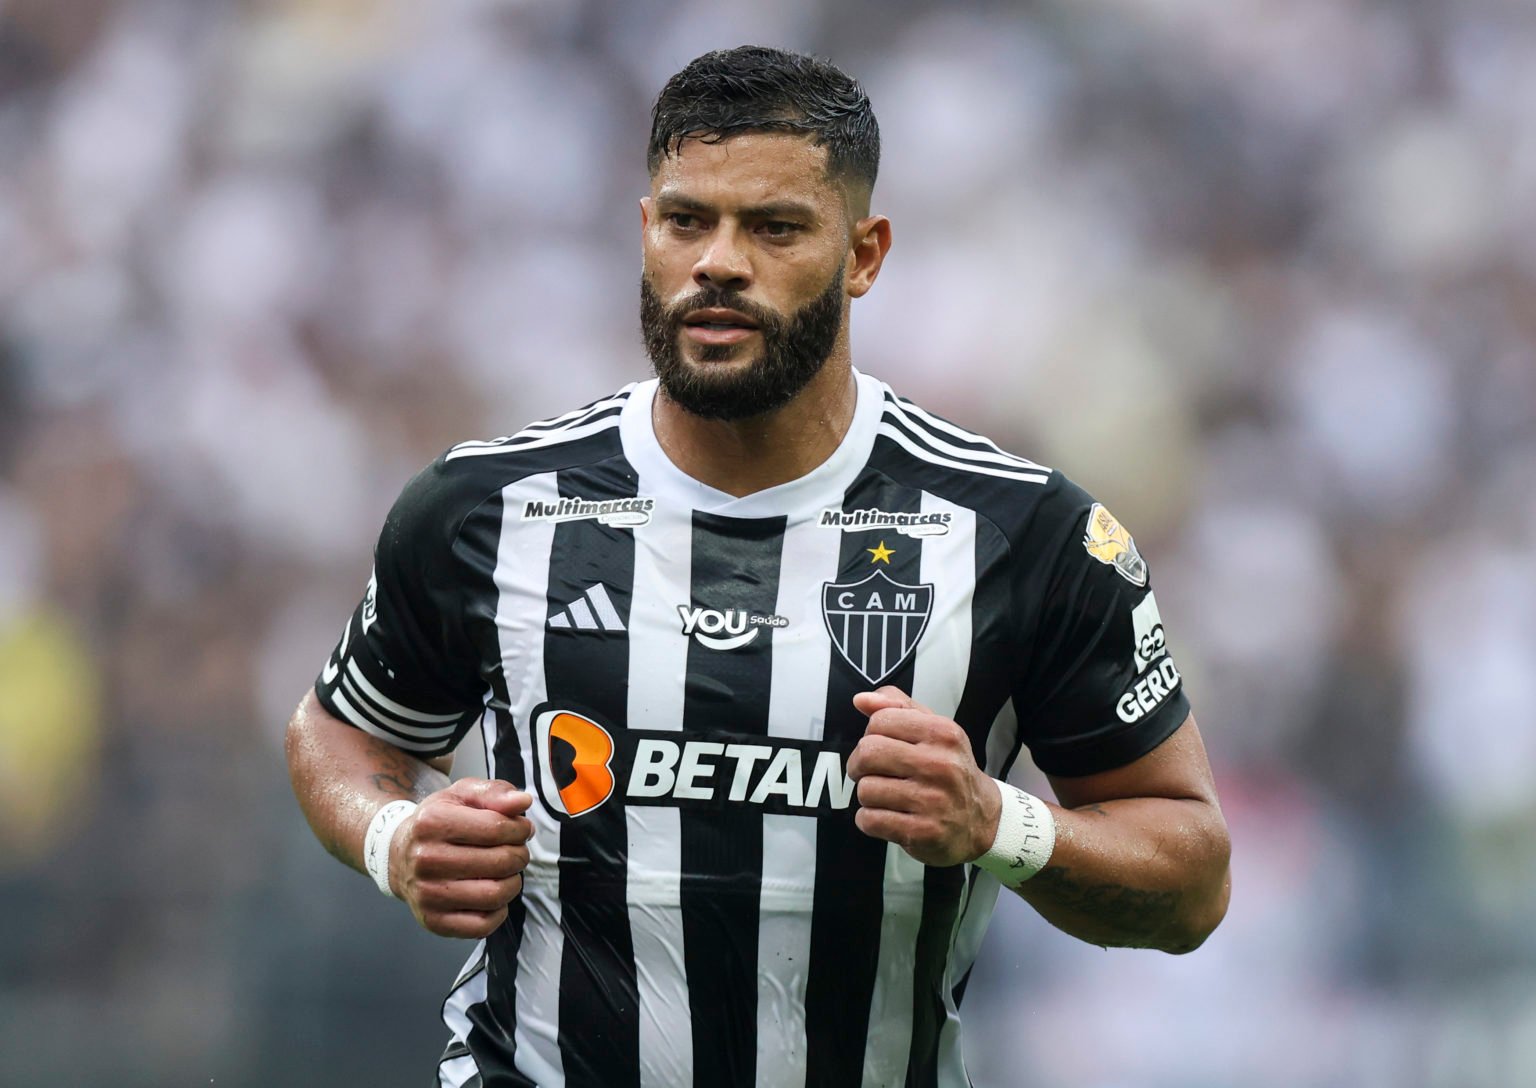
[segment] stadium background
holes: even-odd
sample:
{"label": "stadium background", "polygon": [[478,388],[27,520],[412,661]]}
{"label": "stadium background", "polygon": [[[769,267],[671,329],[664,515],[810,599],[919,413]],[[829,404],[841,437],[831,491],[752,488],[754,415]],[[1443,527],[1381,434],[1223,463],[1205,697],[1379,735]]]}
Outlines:
{"label": "stadium background", "polygon": [[643,375],[634,304],[646,105],[664,78],[700,50],[750,40],[810,49],[839,61],[869,86],[886,136],[877,206],[894,218],[896,246],[876,291],[854,309],[856,360],[912,397],[1079,478],[1127,522],[1152,560],[1159,599],[1213,756],[1235,841],[1235,895],[1227,924],[1192,958],[1097,950],[1056,935],[1020,904],[1003,903],[966,1004],[976,1084],[1044,1088],[1473,1088],[1536,1083],[1536,187],[1536,8],[1519,0],[1087,0],[1030,4],[782,0],[774,2],[0,1],[0,1080],[9,1086],[424,1085],[441,1041],[435,1005],[465,947],[432,940],[313,842],[291,799],[281,763],[281,727],[363,589],[373,533],[402,481],[452,440],[503,433]]}

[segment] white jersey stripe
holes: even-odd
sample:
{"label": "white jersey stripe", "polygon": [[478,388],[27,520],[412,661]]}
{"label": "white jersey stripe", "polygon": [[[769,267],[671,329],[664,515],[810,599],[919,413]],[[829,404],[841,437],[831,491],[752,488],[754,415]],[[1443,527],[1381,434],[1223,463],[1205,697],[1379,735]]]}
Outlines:
{"label": "white jersey stripe", "polygon": [[424,753],[435,752],[443,746],[441,741],[421,741],[405,738],[375,723],[348,700],[341,689],[332,691],[332,700],[345,719],[370,735],[405,750]]}
{"label": "white jersey stripe", "polygon": [[954,999],[954,989],[963,975],[955,970],[953,951],[968,911],[971,892],[971,865],[965,865],[965,883],[949,942],[950,957],[946,965],[943,996],[946,1017],[939,1034],[937,1066],[939,1088],[971,1088],[970,1080],[965,1068],[963,1051],[961,1045],[961,1023],[958,1007]]}
{"label": "white jersey stripe", "polygon": [[[518,515],[524,501],[559,499],[555,472],[535,475],[503,488],[502,526],[494,578],[498,593],[496,625],[513,722],[530,722],[532,710],[546,699],[543,632],[547,616],[548,571],[555,530],[554,523],[522,520]],[[530,861],[524,873],[525,935],[518,948],[515,991],[515,1044],[518,1067],[543,1088],[563,1088],[565,1078],[558,1040],[559,985],[564,942],[558,893],[561,825],[537,802],[528,811],[536,832],[529,844]],[[526,783],[534,781],[532,744],[521,745]]]}
{"label": "white jersey stripe", "polygon": [[[480,940],[475,946],[462,971],[458,980],[442,1006],[442,1019],[449,1029],[453,1042],[465,1043],[472,1027],[467,1010],[473,1005],[484,1001],[487,993],[487,974],[484,963],[486,941]],[[466,1054],[442,1061],[439,1066],[439,1088],[461,1088],[480,1072],[472,1056]]]}
{"label": "white jersey stripe", "polygon": [[369,705],[369,701],[353,683],[351,675],[344,675],[341,680],[341,690],[351,695],[358,709],[369,717],[375,725],[392,733],[406,737],[440,742],[450,737],[457,729],[456,725],[436,726],[419,726],[400,721]]}
{"label": "white jersey stripe", "polygon": [[362,672],[355,659],[348,659],[347,670],[351,677],[373,703],[399,717],[422,723],[457,723],[462,716],[458,714],[433,715],[415,711],[386,696],[371,683]]}
{"label": "white jersey stripe", "polygon": [[[805,995],[810,954],[817,832],[815,819],[793,815],[768,814],[763,817],[763,864],[759,911],[756,1081],[761,1084],[803,1086],[806,1076]],[[770,686],[769,735],[819,741],[824,734],[828,681],[825,667],[806,668],[806,661],[827,661],[831,650],[824,624],[819,621],[823,583],[837,580],[842,534],[829,533],[810,519],[789,524],[783,537],[776,612],[791,618],[791,625],[775,631]]]}
{"label": "white jersey stripe", "polygon": [[[952,717],[958,708],[969,674],[976,542],[976,514],[926,492],[922,495],[922,514],[949,513],[950,533],[923,540],[918,581],[933,586],[931,625],[953,637],[924,640],[918,644],[914,665],[912,698],[940,714]],[[888,847],[879,967],[870,1016],[871,1027],[866,1046],[864,1082],[865,1088],[905,1082],[912,1034],[916,940],[922,918],[925,868],[894,843]]]}
{"label": "white jersey stripe", "polygon": [[[446,455],[446,460],[450,461],[462,458],[501,454],[512,454],[551,447],[574,442],[619,426],[620,416],[616,413],[591,422],[525,440],[511,439],[506,443],[490,447],[456,447]],[[548,501],[555,502],[559,497],[557,493]]]}
{"label": "white jersey stripe", "polygon": [[1018,720],[1011,696],[999,711],[989,731],[985,753],[987,774],[1003,779],[1011,768],[1007,764],[1018,738]]}
{"label": "white jersey stripe", "polygon": [[583,407],[543,420],[531,423],[512,435],[489,440],[472,440],[455,444],[453,450],[484,448],[502,446],[517,439],[552,433],[560,429],[574,426],[596,414],[614,407],[622,407],[634,385],[633,383],[613,395]]}
{"label": "white jersey stripe", "polygon": [[1050,468],[1004,450],[988,437],[967,430],[930,413],[917,404],[897,396],[893,402],[905,415],[909,423],[926,425],[926,430],[941,431],[961,440],[981,444],[996,453],[1009,458],[1023,466],[1048,473],[1052,471]]}
{"label": "white jersey stripe", "polygon": [[905,1083],[912,1034],[915,945],[922,918],[925,867],[895,843],[887,843],[878,967],[871,1001],[863,1067],[862,1088],[878,1088]]}
{"label": "white jersey stripe", "polygon": [[[693,1083],[693,1042],[680,900],[681,862],[681,817],[677,808],[627,806],[626,811],[629,852],[628,877],[629,918],[636,968],[641,1088],[666,1088]],[[682,729],[689,640],[681,635],[676,605],[689,601],[692,537],[690,513],[683,510],[660,512],[649,524],[635,527],[634,576],[629,618],[630,635],[628,721],[636,729]]]}
{"label": "white jersey stripe", "polygon": [[881,424],[893,425],[905,431],[909,436],[934,448],[938,454],[964,463],[1004,467],[1014,471],[1049,477],[1049,471],[1006,453],[996,453],[959,446],[920,426],[899,410],[899,405],[885,413]]}
{"label": "white jersey stripe", "polygon": [[[963,905],[952,936],[948,970],[950,976],[945,998],[973,966],[1002,887],[988,874],[983,872],[977,875],[972,891]],[[1009,699],[997,715],[989,732],[986,750],[986,772],[995,777],[1005,777],[1006,763],[1016,741],[1018,724],[1013,702]],[[959,1038],[958,1025],[947,1024],[941,1039],[941,1064],[946,1045],[958,1056]]]}
{"label": "white jersey stripe", "polygon": [[920,459],[942,467],[998,478],[1043,484],[1049,481],[1048,474],[990,467],[972,462],[941,456],[919,446],[908,433],[899,427],[887,417],[878,428],[879,434],[890,438],[912,455]]}

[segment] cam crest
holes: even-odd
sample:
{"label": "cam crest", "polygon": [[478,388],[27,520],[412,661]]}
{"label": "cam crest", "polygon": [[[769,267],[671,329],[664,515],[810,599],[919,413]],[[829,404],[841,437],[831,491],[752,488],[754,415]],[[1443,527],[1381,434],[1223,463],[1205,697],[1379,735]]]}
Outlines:
{"label": "cam crest", "polygon": [[899,667],[912,654],[926,629],[932,610],[934,588],[932,584],[908,585],[893,580],[881,569],[860,580],[848,583],[823,583],[823,615],[831,640],[845,660],[872,685],[877,685]]}

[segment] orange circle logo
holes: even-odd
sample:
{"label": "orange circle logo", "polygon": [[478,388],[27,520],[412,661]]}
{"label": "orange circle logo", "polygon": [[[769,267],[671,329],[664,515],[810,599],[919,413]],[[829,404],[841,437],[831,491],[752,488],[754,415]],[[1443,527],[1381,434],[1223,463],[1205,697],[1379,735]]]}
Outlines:
{"label": "orange circle logo", "polygon": [[612,737],[602,725],[571,711],[549,710],[538,714],[535,721],[540,793],[547,807],[559,814],[569,817],[579,816],[598,808],[614,793],[615,781],[610,765],[615,749]]}

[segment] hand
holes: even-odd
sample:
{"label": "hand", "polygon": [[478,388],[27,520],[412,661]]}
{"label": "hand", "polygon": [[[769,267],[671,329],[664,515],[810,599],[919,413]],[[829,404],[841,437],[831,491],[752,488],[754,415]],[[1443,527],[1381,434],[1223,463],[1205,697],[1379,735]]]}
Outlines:
{"label": "hand", "polygon": [[522,872],[530,860],[526,844],[534,830],[526,815],[532,797],[503,781],[465,778],[427,797],[397,831],[390,845],[390,883],[396,895],[407,903],[420,924],[429,931],[442,936],[477,939],[489,935],[507,918],[507,906],[522,890]]}
{"label": "hand", "polygon": [[998,790],[974,759],[970,739],[960,725],[929,710],[892,685],[854,696],[854,706],[870,718],[864,734],[848,760],[847,771],[857,783],[858,810],[854,820],[863,833],[897,844],[925,865],[948,866],[975,859],[990,847],[996,835],[1001,806]]}

